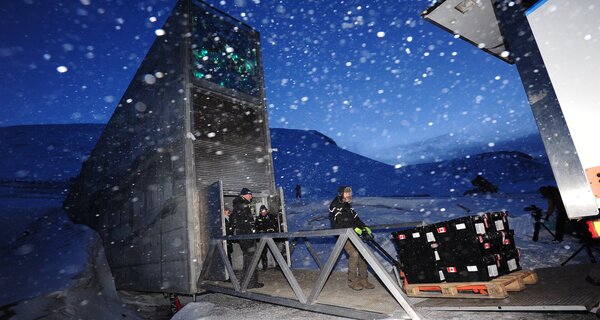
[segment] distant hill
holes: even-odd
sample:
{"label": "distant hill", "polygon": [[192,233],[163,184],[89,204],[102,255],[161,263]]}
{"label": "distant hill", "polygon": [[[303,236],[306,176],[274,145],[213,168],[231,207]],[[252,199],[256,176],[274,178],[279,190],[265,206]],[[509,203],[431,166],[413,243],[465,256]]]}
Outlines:
{"label": "distant hill", "polygon": [[105,125],[93,124],[67,124],[65,125],[28,125],[22,126],[0,127],[0,180],[39,181],[65,181],[79,173],[82,163],[90,153]]}
{"label": "distant hill", "polygon": [[507,151],[482,153],[469,156],[462,155],[458,158],[444,161],[405,166],[397,169],[390,165],[364,157],[338,147],[332,139],[316,131],[309,131],[271,128],[272,147],[278,150],[273,153],[277,184],[284,187],[287,197],[294,197],[294,185],[300,184],[308,195],[321,197],[332,196],[339,185],[352,185],[357,195],[370,196],[381,196],[462,195],[464,191],[473,188],[470,181],[479,174],[500,188],[500,192],[512,193],[519,192],[536,192],[540,185],[554,184],[554,179],[549,164],[545,158],[536,159],[524,153]]}
{"label": "distant hill", "polygon": [[540,135],[537,133],[524,136],[511,138],[501,141],[488,141],[474,138],[474,137],[462,134],[448,134],[425,140],[413,143],[396,146],[380,150],[373,155],[373,159],[393,165],[400,164],[404,165],[411,164],[428,163],[454,159],[463,157],[469,155],[492,152],[511,151],[521,152],[532,156],[536,158],[546,157],[546,153]]}
{"label": "distant hill", "polygon": [[340,148],[336,144],[332,139],[316,131],[270,128],[272,148],[276,149],[273,155],[277,184],[284,187],[287,197],[293,196],[295,184],[300,184],[304,192],[311,196],[325,196],[334,195],[339,185],[352,185],[356,194],[366,196],[390,196],[405,192],[405,188],[396,181],[397,176],[392,166],[365,157]]}
{"label": "distant hill", "polygon": [[[293,198],[295,185],[300,183],[306,196],[327,198],[333,197],[339,185],[351,185],[358,196],[413,196],[434,195],[441,196],[462,195],[464,191],[472,188],[470,180],[481,174],[505,193],[536,192],[538,186],[555,183],[546,158],[534,158],[523,152],[511,151],[490,152],[459,156],[452,160],[404,166],[397,169],[388,164],[339,148],[334,140],[316,131],[271,128],[271,135],[276,183],[284,188],[287,198]],[[0,128],[0,151],[3,155],[0,159],[0,182],[9,183],[13,181],[67,181],[78,174],[82,163],[92,150],[104,127],[97,124],[71,124],[67,125],[39,125],[4,127]]]}

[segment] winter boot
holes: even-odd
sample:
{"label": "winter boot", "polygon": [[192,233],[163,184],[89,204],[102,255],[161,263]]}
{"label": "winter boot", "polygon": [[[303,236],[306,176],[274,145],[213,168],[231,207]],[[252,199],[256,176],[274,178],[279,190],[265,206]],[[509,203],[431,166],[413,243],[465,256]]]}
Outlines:
{"label": "winter boot", "polygon": [[358,280],[351,281],[353,280],[348,280],[348,286],[354,290],[359,291],[363,289],[363,286],[362,286],[360,281]]}
{"label": "winter boot", "polygon": [[367,280],[367,278],[366,278],[359,280],[360,285],[365,289],[374,289],[375,287],[374,285]]}

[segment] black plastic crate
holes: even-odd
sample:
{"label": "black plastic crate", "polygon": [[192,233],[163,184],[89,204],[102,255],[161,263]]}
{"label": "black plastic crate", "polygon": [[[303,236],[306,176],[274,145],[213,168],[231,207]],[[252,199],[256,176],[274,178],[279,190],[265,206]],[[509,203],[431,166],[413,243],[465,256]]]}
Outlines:
{"label": "black plastic crate", "polygon": [[468,263],[446,263],[442,262],[437,265],[444,273],[447,282],[465,282],[488,281],[492,280],[500,276],[499,263],[495,255],[487,255],[482,257],[479,261]]}
{"label": "black plastic crate", "polygon": [[505,231],[509,230],[508,218],[508,214],[505,210],[501,212],[493,212],[489,214],[489,216],[491,220],[491,229],[495,231]]}
{"label": "black plastic crate", "polygon": [[421,265],[410,267],[403,268],[404,275],[406,280],[409,284],[429,283],[440,283],[445,281],[445,276],[442,270],[434,263],[429,265]]}
{"label": "black plastic crate", "polygon": [[481,246],[477,237],[471,235],[463,238],[458,238],[437,243],[437,247],[436,248],[441,261],[451,263],[466,263],[479,261],[485,254],[480,248]]}
{"label": "black plastic crate", "polygon": [[476,234],[481,235],[485,234],[491,231],[492,231],[492,226],[490,225],[491,221],[490,217],[488,213],[483,213],[485,214],[471,216],[472,221],[476,231]]}
{"label": "black plastic crate", "polygon": [[502,275],[509,274],[516,271],[521,270],[520,257],[518,248],[513,250],[507,250],[499,255],[499,264],[500,262],[499,270]]}
{"label": "black plastic crate", "polygon": [[407,266],[426,264],[434,262],[433,252],[429,244],[425,241],[423,227],[419,227],[411,229],[392,233],[397,249],[399,258],[402,265]]}
{"label": "black plastic crate", "polygon": [[510,250],[515,250],[516,246],[514,240],[514,230],[509,230],[507,231],[498,231],[488,232],[487,234],[478,236],[481,251],[485,254],[499,254],[505,251]]}
{"label": "black plastic crate", "polygon": [[451,220],[430,225],[424,227],[426,240],[431,243],[434,242],[442,243],[448,241],[454,241],[457,239],[463,239],[469,237],[474,237],[478,235],[483,235],[492,230],[489,223],[489,217],[486,215],[480,216],[471,216],[463,217]]}

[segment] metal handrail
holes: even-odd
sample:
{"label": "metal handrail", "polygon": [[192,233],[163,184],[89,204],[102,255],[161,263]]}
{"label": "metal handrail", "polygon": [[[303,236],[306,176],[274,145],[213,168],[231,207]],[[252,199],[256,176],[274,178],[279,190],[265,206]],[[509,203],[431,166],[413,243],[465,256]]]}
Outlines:
{"label": "metal handrail", "polygon": [[[305,309],[310,310],[317,305],[316,301],[327,281],[343,249],[344,244],[349,240],[354,245],[374,272],[379,278],[389,292],[411,318],[417,320],[421,318],[410,303],[398,283],[388,272],[371,250],[358,236],[352,229],[327,229],[329,230],[306,231],[279,233],[267,233],[227,236],[214,237],[210,244],[208,257],[212,257],[216,249],[228,273],[236,295],[240,295],[252,299],[266,301],[266,297],[246,290],[252,276],[256,271],[260,256],[266,244],[270,249],[271,253],[274,257],[295,294],[298,301],[290,301],[289,305],[300,305]],[[277,248],[274,239],[289,238],[317,238],[337,236],[338,238],[326,263],[320,267],[321,271],[316,283],[310,294],[306,297],[290,268]],[[222,240],[248,240],[255,239],[259,241],[248,270],[244,270],[244,276],[241,284],[234,273],[232,265],[227,257],[222,244]],[[279,303],[287,299],[279,297],[272,302]],[[327,307],[323,305],[319,305],[319,311]],[[215,289],[214,284],[206,287]]]}

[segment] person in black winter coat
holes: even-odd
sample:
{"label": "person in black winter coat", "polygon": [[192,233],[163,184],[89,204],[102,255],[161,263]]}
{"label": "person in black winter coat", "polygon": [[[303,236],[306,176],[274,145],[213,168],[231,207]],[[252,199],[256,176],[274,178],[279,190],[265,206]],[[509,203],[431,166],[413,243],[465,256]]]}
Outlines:
{"label": "person in black winter coat", "polygon": [[[255,223],[256,233],[273,233],[278,232],[278,225],[277,218],[272,214],[268,210],[263,204],[260,208],[259,214],[256,218]],[[267,269],[268,265],[267,254],[268,250],[265,246],[261,254],[261,258],[263,269]]]}
{"label": "person in black winter coat", "polygon": [[[233,200],[233,210],[230,218],[231,220],[232,228],[235,235],[251,234],[254,233],[254,217],[250,205],[253,197],[251,191],[244,187],[239,194],[241,195]],[[256,240],[250,239],[252,240],[239,240],[238,242],[243,254],[243,270],[245,271],[249,269],[253,256],[256,251]],[[263,283],[258,282],[258,273],[255,271],[252,276],[248,285],[248,289],[264,287]]]}
{"label": "person in black winter coat", "polygon": [[[360,235],[364,232],[371,234],[370,230],[361,220],[351,204],[352,198],[352,189],[349,187],[339,187],[337,198],[334,198],[330,205],[329,212],[332,228],[352,228]],[[350,240],[344,245],[344,249],[348,255],[348,283],[349,287],[355,290],[369,289],[373,289],[374,285],[367,280],[368,276],[368,267],[366,262]]]}
{"label": "person in black winter coat", "polygon": [[[224,208],[225,228],[225,234],[228,235],[233,235],[234,233],[233,227],[231,221],[230,223],[231,209],[227,207]],[[225,243],[227,243],[227,252],[228,258],[230,263],[232,263],[233,245],[233,240],[229,240]]]}
{"label": "person in black winter coat", "polygon": [[565,231],[565,226],[569,219],[567,215],[566,210],[559,191],[557,187],[551,186],[545,186],[538,189],[542,196],[547,199],[548,207],[546,212],[545,221],[548,221],[550,216],[551,216],[555,210],[557,212],[556,219],[555,233],[555,237],[554,241],[562,242]]}

